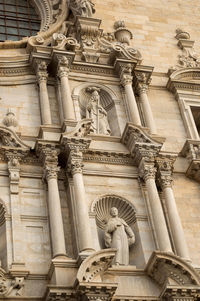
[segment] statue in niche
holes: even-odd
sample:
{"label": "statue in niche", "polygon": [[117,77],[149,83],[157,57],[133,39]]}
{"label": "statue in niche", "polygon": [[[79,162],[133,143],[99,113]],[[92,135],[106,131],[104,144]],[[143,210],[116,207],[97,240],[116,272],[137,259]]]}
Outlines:
{"label": "statue in niche", "polygon": [[107,118],[107,113],[100,103],[100,94],[99,96],[100,89],[95,87],[91,88],[87,88],[87,90],[86,91],[91,93],[91,96],[86,106],[86,118],[92,119],[92,126],[91,130],[93,133],[105,135],[110,135],[111,133]]}
{"label": "statue in niche", "polygon": [[135,236],[132,230],[127,224],[124,220],[118,217],[118,209],[115,207],[111,207],[110,212],[111,218],[108,220],[105,232],[105,237],[104,235],[105,243],[106,247],[110,248],[114,248],[118,250],[117,251],[114,261],[114,264],[119,265],[128,265],[129,263],[129,246],[133,245],[135,241]]}

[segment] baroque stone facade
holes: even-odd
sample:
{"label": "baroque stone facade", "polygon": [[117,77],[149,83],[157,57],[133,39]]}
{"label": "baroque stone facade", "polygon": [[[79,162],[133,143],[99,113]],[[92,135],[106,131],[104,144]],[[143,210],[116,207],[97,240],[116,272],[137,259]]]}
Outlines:
{"label": "baroque stone facade", "polygon": [[199,1],[165,1],[165,8],[163,1],[83,0],[31,0],[31,4],[41,19],[41,30],[37,35],[17,41],[0,41],[0,187],[0,300],[56,301],[73,300],[103,301],[120,300],[153,300],[195,301],[200,300],[200,185],[200,61],[199,48],[200,6]]}

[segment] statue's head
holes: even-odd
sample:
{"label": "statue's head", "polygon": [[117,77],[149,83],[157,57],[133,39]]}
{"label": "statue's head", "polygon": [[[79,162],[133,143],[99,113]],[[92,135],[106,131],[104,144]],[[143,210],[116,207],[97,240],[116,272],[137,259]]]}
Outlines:
{"label": "statue's head", "polygon": [[118,209],[116,207],[112,207],[110,210],[110,214],[113,218],[114,217],[118,216]]}

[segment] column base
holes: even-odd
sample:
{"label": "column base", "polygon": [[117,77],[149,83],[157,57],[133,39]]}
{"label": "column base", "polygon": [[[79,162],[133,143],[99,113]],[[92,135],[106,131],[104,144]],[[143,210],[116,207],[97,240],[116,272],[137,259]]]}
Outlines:
{"label": "column base", "polygon": [[27,278],[28,274],[30,273],[26,268],[25,263],[13,262],[11,266],[11,269],[9,271],[10,275],[14,278],[15,277],[22,277]]}
{"label": "column base", "polygon": [[75,120],[64,120],[62,126],[62,132],[69,132],[74,130],[78,122]]}
{"label": "column base", "polygon": [[59,141],[61,134],[61,127],[57,125],[41,125],[40,128],[38,136],[39,140],[40,139],[55,141]]}
{"label": "column base", "polygon": [[73,259],[63,255],[59,255],[52,259],[50,267],[48,274],[48,279],[50,280],[50,284],[52,285],[69,286],[67,287],[72,286],[76,278],[77,270],[77,261]]}
{"label": "column base", "polygon": [[94,249],[86,249],[88,250],[84,250],[80,252],[78,256],[77,261],[78,266],[80,266],[83,261],[89,256],[93,253],[96,252]]}

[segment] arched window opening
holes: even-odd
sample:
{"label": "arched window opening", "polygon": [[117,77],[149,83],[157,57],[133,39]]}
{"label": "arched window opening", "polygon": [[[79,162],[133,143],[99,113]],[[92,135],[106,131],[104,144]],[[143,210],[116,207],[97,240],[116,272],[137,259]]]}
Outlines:
{"label": "arched window opening", "polygon": [[2,42],[6,40],[10,40],[17,41],[30,36],[36,35],[40,28],[40,19],[32,5],[30,0],[0,0],[0,41]]}

